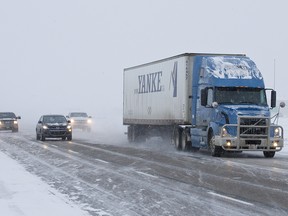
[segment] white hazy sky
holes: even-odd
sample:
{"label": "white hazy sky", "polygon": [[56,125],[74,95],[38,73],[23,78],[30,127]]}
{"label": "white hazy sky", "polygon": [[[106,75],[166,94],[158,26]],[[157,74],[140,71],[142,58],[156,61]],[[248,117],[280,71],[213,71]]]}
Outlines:
{"label": "white hazy sky", "polygon": [[274,59],[276,63],[276,72],[275,87],[278,92],[278,99],[287,99],[286,86],[288,76],[287,69],[288,32],[287,28],[288,12],[288,0],[244,0],[240,1],[222,0],[145,0],[140,1],[130,0],[107,0],[103,1],[91,0],[11,0],[7,1],[1,0],[0,5],[0,35],[1,111],[13,111],[24,119],[38,119],[41,114],[52,113],[66,113],[76,110],[86,111],[94,117],[109,116],[122,116],[122,80],[123,68],[140,64],[187,52],[240,53],[244,53],[255,61],[263,75],[267,87],[274,87]]}

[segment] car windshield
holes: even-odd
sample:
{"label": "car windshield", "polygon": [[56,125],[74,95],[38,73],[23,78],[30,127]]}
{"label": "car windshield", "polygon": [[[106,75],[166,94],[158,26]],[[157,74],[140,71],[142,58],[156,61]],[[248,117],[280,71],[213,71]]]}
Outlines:
{"label": "car windshield", "polygon": [[5,112],[7,113],[0,113],[0,118],[16,118],[16,115],[15,114],[10,112]]}
{"label": "car windshield", "polygon": [[71,112],[70,117],[88,117],[87,113],[72,113]]}
{"label": "car windshield", "polygon": [[65,123],[67,122],[65,117],[63,116],[44,116],[43,118],[43,122],[46,123]]}

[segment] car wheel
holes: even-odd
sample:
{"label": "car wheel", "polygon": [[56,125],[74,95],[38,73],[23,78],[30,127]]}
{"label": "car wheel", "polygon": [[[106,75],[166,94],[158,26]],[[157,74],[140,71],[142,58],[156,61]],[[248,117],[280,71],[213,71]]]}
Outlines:
{"label": "car wheel", "polygon": [[38,133],[36,133],[36,140],[40,140],[40,137]]}
{"label": "car wheel", "polygon": [[70,136],[68,136],[67,139],[69,141],[73,140],[72,139],[72,135]]}
{"label": "car wheel", "polygon": [[40,137],[41,141],[45,141],[45,137],[42,133]]}

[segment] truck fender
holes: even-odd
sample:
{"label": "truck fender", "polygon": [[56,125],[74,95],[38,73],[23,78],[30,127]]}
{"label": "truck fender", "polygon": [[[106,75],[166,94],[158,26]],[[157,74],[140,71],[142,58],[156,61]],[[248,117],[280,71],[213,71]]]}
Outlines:
{"label": "truck fender", "polygon": [[211,131],[212,131],[214,135],[219,135],[219,125],[214,122],[210,122],[207,129],[207,138],[208,138],[210,130]]}

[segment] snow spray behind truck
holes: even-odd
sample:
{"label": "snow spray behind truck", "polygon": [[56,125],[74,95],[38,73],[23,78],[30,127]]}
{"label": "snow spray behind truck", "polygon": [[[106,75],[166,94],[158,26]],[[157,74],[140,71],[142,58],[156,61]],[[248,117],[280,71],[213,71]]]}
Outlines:
{"label": "snow spray behind truck", "polygon": [[[137,66],[124,69],[123,124],[128,126],[127,136],[130,142],[144,141],[147,137],[158,136],[172,140],[176,148],[184,150],[190,149],[197,150],[201,148],[208,148],[213,156],[220,156],[226,151],[263,151],[265,157],[274,157],[276,151],[280,151],[283,146],[283,128],[271,122],[270,109],[276,107],[276,92],[272,89],[265,89],[263,77],[253,61],[245,55],[239,54],[206,54],[187,53]],[[266,94],[269,90],[271,94],[270,107],[268,106]]]}

